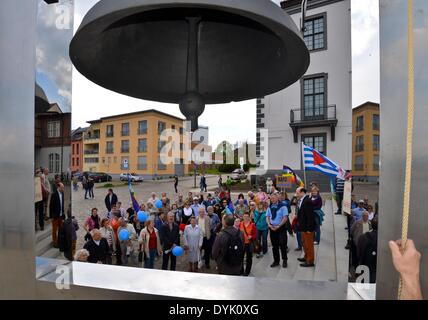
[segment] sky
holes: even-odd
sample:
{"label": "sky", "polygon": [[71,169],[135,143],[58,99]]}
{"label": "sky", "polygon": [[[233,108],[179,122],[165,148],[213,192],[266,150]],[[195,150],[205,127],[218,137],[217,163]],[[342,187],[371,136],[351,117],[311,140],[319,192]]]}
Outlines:
{"label": "sky", "polygon": [[[58,10],[52,5],[49,10],[46,5],[41,3],[39,17],[39,34],[37,50],[37,80],[46,91],[49,100],[58,102],[65,112],[70,109],[72,100],[72,128],[88,126],[87,121],[111,115],[139,111],[149,109],[156,109],[177,116],[183,117],[177,105],[166,104],[132,98],[105,89],[93,83],[80,74],[71,64],[68,58],[68,44],[71,39],[71,34],[69,30],[55,30],[54,21],[58,20]],[[352,12],[353,81],[353,108],[367,101],[379,102],[379,42],[378,29],[379,17],[378,0],[351,0]],[[207,105],[204,113],[199,119],[199,125],[209,126],[209,143],[215,147],[224,140],[234,143],[238,141],[256,142],[256,104],[254,99],[242,102],[220,105]],[[74,28],[77,29],[86,13],[99,0],[74,0]],[[61,0],[62,4],[66,4],[71,0]],[[279,4],[281,0],[271,0]],[[72,69],[72,79],[69,73]]]}

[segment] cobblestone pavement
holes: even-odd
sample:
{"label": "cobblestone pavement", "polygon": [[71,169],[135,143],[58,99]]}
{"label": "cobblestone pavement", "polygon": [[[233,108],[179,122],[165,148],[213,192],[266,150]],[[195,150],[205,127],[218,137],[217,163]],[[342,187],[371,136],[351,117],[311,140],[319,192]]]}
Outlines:
{"label": "cobblestone pavement", "polygon": [[[80,186],[77,192],[72,191],[72,200],[73,214],[78,221],[80,227],[78,234],[77,249],[83,248],[84,243],[84,238],[85,232],[82,226],[89,215],[92,208],[98,208],[101,217],[105,217],[107,211],[104,202],[105,195],[107,194],[107,189],[102,187],[103,184],[97,184],[94,189],[95,199],[84,200],[84,192]],[[151,192],[156,192],[159,197],[162,192],[166,192],[168,197],[173,201],[177,200],[177,195],[174,191],[173,182],[170,180],[166,181],[147,181],[133,186],[138,202],[147,202],[150,196]],[[354,188],[354,193],[358,199],[368,195],[370,203],[374,203],[378,197],[378,186],[374,185],[358,184]],[[129,191],[127,185],[121,185],[113,188],[119,199],[122,203],[125,209],[131,206]],[[186,196],[189,191],[195,192],[199,194],[199,190],[194,188],[194,179],[188,177],[180,180],[178,188],[180,193]],[[187,271],[188,267],[186,254],[177,259],[177,271]],[[217,176],[209,176],[207,178],[208,190],[214,190],[217,185]],[[208,273],[216,273],[215,262],[211,262],[211,269],[203,269],[202,271]],[[290,244],[296,240],[289,239],[290,249],[290,255],[295,258],[294,250],[295,244]],[[161,257],[155,261],[155,269],[161,269]],[[132,266],[142,266],[136,259],[129,264]],[[237,199],[238,192],[232,192],[232,199]],[[254,273],[260,273],[258,270],[262,265],[258,268],[255,264]],[[330,198],[328,193],[322,196],[326,200]],[[253,263],[258,263],[256,258]],[[329,243],[329,247],[334,244],[333,243]],[[264,260],[266,259],[270,260],[268,255]],[[112,183],[120,184],[116,181]],[[198,178],[197,184],[200,182]],[[327,265],[326,269],[330,269]],[[260,264],[265,264],[265,261]],[[331,239],[332,242],[336,240]]]}

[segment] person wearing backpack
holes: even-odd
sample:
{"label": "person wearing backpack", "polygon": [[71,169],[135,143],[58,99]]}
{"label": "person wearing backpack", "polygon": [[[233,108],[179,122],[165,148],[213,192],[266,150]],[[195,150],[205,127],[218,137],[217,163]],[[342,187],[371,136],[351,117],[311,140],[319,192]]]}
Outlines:
{"label": "person wearing backpack", "polygon": [[217,235],[213,246],[212,255],[213,258],[217,263],[218,270],[219,274],[228,275],[241,275],[241,273],[244,255],[244,235],[241,230],[234,228],[235,218],[231,215],[226,215],[224,219],[225,228]]}

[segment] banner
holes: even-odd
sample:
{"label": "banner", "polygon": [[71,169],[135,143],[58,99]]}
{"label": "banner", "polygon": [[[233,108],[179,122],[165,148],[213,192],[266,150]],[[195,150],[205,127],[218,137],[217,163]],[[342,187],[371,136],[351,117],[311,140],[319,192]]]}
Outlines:
{"label": "banner", "polygon": [[39,177],[35,177],[34,180],[34,187],[35,191],[34,200],[35,203],[39,202],[43,200],[42,189],[41,182],[41,178]]}
{"label": "banner", "polygon": [[292,183],[293,179],[291,176],[285,176],[287,177],[277,175],[276,178],[276,187],[279,188],[290,188],[292,187]]}
{"label": "banner", "polygon": [[352,184],[351,180],[346,180],[344,186],[344,191],[342,205],[342,209],[343,213],[350,215],[351,213],[351,206],[352,188]]}

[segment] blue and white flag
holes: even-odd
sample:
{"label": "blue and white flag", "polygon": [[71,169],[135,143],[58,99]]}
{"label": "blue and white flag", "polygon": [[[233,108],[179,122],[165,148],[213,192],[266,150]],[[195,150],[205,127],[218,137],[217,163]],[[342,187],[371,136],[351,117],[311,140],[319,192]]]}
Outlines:
{"label": "blue and white flag", "polygon": [[341,179],[345,180],[345,171],[339,166],[331,160],[322,154],[318,151],[302,143],[305,170],[312,171],[316,171],[331,177],[337,177]]}

